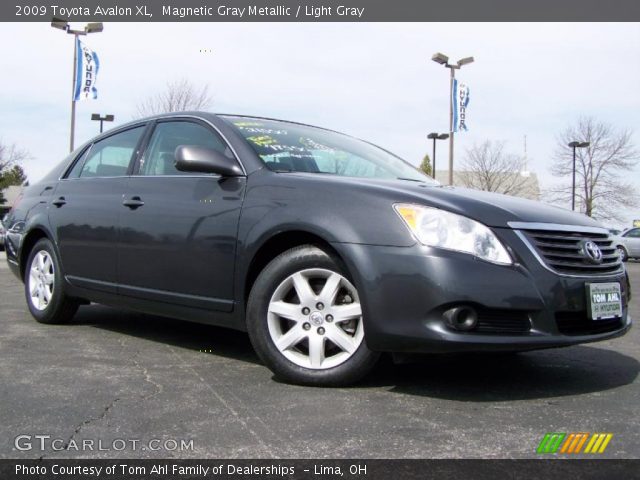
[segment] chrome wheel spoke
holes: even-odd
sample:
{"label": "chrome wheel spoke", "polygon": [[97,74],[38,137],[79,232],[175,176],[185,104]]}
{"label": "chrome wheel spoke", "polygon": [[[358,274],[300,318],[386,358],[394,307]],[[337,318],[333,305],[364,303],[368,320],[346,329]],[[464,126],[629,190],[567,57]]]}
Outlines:
{"label": "chrome wheel spoke", "polygon": [[324,285],[319,297],[327,306],[332,305],[334,302],[338,292],[341,286],[342,276],[336,273],[332,273],[327,279],[325,285]]}
{"label": "chrome wheel spoke", "polygon": [[353,303],[344,305],[334,306],[333,310],[335,319],[335,322],[341,322],[356,319],[362,316],[362,312],[361,305],[355,302]]}
{"label": "chrome wheel spoke", "polygon": [[325,359],[325,340],[323,336],[317,335],[310,335],[309,340],[309,355],[310,363],[311,367],[320,368],[322,364]]}
{"label": "chrome wheel spoke", "polygon": [[37,291],[38,285],[38,279],[37,274],[33,273],[33,268],[30,273],[29,280],[29,287],[30,295],[33,297]]}
{"label": "chrome wheel spoke", "polygon": [[38,308],[43,309],[44,307],[44,293],[42,288],[40,287],[37,292]]}
{"label": "chrome wheel spoke", "polygon": [[308,280],[303,274],[299,272],[291,276],[294,288],[299,299],[301,304],[310,303],[314,301],[315,295],[310,285]]}
{"label": "chrome wheel spoke", "polygon": [[341,349],[346,352],[350,354],[356,351],[360,343],[357,341],[357,337],[353,337],[348,334],[337,325],[332,325],[331,328],[328,328],[326,333],[328,339]]}
{"label": "chrome wheel spoke", "polygon": [[287,350],[293,347],[299,343],[307,336],[307,332],[303,330],[301,326],[296,325],[280,337],[276,343],[276,347],[281,351]]}
{"label": "chrome wheel spoke", "polygon": [[277,315],[280,317],[297,322],[302,318],[301,310],[301,305],[293,304],[282,301],[276,301],[270,303],[269,308],[269,312]]}
{"label": "chrome wheel spoke", "polygon": [[45,285],[43,289],[43,293],[44,299],[45,299],[47,304],[50,302],[52,295],[52,291],[46,286]]}

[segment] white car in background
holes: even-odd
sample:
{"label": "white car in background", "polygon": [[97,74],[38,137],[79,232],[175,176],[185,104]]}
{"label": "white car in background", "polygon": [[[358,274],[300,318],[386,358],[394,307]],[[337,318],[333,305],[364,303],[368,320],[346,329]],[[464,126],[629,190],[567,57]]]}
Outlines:
{"label": "white car in background", "polygon": [[640,259],[640,228],[631,228],[624,231],[619,235],[613,238],[620,255],[624,261],[631,259]]}

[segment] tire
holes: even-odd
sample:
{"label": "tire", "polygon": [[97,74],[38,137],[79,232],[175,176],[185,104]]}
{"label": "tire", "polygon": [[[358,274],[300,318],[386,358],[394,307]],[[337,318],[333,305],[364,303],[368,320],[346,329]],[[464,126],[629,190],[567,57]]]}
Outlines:
{"label": "tire", "polygon": [[50,240],[43,238],[35,244],[29,254],[25,271],[25,277],[24,281],[26,302],[31,314],[38,322],[46,324],[62,324],[70,322],[78,308],[78,302],[66,296],[64,292],[64,282],[61,267],[55,250]]}
{"label": "tire", "polygon": [[629,259],[628,254],[626,250],[623,246],[619,245],[617,247],[620,257],[623,262],[625,262]]}
{"label": "tire", "polygon": [[247,326],[251,342],[260,359],[272,370],[277,378],[291,383],[316,386],[340,386],[352,384],[364,377],[376,364],[380,354],[368,349],[364,340],[364,326],[358,294],[341,262],[317,247],[305,245],[288,250],[271,261],[257,277],[250,294],[247,307]]}

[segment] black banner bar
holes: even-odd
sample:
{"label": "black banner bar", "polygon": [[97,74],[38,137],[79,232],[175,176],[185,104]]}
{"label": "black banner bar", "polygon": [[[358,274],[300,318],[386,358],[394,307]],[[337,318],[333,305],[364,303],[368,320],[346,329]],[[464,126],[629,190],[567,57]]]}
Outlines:
{"label": "black banner bar", "polygon": [[640,478],[640,460],[612,460],[602,459],[550,460],[541,458],[528,460],[302,460],[137,460],[0,460],[0,477],[4,480],[53,480],[88,480],[101,479],[118,480],[149,479],[166,480],[215,479],[277,479],[324,480],[343,479],[347,480],[408,479],[516,479],[521,480],[542,479],[578,478],[582,480],[599,479],[620,479],[631,480]]}
{"label": "black banner bar", "polygon": [[50,21],[53,16],[72,21],[167,22],[378,22],[506,21],[631,22],[640,20],[640,2],[636,0],[459,0],[452,1],[398,0],[202,0],[55,0],[17,0],[13,2],[0,2],[0,22],[19,22]]}

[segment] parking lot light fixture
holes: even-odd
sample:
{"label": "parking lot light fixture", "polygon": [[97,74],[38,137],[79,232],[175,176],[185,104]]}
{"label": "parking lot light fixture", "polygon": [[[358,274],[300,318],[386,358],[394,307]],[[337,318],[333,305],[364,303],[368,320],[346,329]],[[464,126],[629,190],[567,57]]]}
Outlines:
{"label": "parking lot light fixture", "polygon": [[448,63],[449,57],[441,53],[437,53],[432,56],[432,60],[440,64],[445,65]]}
{"label": "parking lot light fixture", "polygon": [[449,113],[449,125],[450,123],[449,136],[449,185],[453,185],[453,160],[454,154],[453,109],[453,86],[455,78],[455,70],[461,69],[463,66],[474,62],[474,57],[465,57],[457,61],[456,64],[449,63],[449,57],[439,52],[433,55],[431,60],[450,69],[450,90]]}
{"label": "parking lot light fixture", "polygon": [[91,115],[91,120],[94,121],[99,121],[100,123],[100,133],[103,133],[103,122],[110,122],[114,121],[114,115],[110,114],[109,114],[102,116],[97,113],[95,113]]}
{"label": "parking lot light fixture", "polygon": [[587,142],[572,141],[568,145],[572,150],[573,155],[572,172],[572,200],[571,198],[572,206],[572,211],[575,211],[575,206],[576,172],[576,148],[585,148],[589,146],[591,142]]}
{"label": "parking lot light fixture", "polygon": [[447,133],[440,134],[433,132],[427,135],[427,138],[433,140],[432,159],[432,176],[435,180],[436,176],[436,140],[444,140],[450,137]]}
{"label": "parking lot light fixture", "polygon": [[74,151],[75,123],[75,107],[74,92],[77,64],[77,38],[81,35],[86,35],[90,33],[98,33],[103,31],[103,26],[102,22],[93,22],[86,24],[84,28],[80,30],[76,29],[72,29],[68,21],[55,17],[53,17],[51,23],[52,27],[63,31],[74,36],[73,74],[72,79],[71,111],[70,134],[70,151]]}

